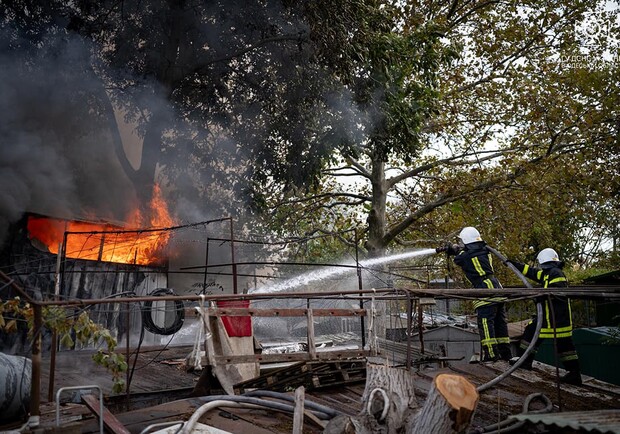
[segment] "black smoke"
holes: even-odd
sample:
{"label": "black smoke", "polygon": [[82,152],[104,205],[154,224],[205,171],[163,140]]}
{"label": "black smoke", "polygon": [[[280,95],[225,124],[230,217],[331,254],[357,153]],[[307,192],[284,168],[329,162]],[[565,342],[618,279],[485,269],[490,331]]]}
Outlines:
{"label": "black smoke", "polygon": [[39,43],[42,48],[24,48],[27,42],[14,41],[14,36],[6,28],[0,36],[4,42],[0,55],[0,182],[0,239],[4,238],[8,225],[17,220],[26,212],[35,212],[55,217],[122,220],[134,202],[131,186],[122,171],[114,151],[115,128],[117,128],[103,82],[95,73],[89,45],[81,38],[65,36],[47,35]]}

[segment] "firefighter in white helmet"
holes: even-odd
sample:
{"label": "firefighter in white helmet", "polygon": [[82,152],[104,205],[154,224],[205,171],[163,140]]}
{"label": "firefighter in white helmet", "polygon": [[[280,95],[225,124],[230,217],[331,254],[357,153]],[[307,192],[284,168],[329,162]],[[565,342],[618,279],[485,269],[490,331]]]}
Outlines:
{"label": "firefighter in white helmet", "polygon": [[[561,378],[562,382],[575,385],[582,384],[580,369],[577,352],[572,339],[572,323],[570,303],[569,299],[564,296],[550,295],[551,305],[548,297],[544,297],[544,319],[539,338],[536,342],[534,350],[520,367],[526,369],[532,369],[532,364],[536,351],[544,339],[557,339],[557,347],[559,358],[568,373]],[[562,269],[564,265],[556,251],[551,248],[545,248],[539,252],[537,256],[538,268],[512,260],[507,261],[512,264],[528,278],[537,282],[544,288],[552,291],[552,288],[565,288],[569,285]],[[534,337],[536,326],[536,317],[527,325],[520,341],[518,356],[522,355]],[[516,362],[516,358],[511,363]]]}
{"label": "firefighter in white helmet", "polygon": [[[473,227],[464,227],[459,234],[462,245],[451,244],[435,249],[439,252],[444,251],[451,255],[455,255],[454,263],[462,268],[463,272],[474,288],[482,288],[486,289],[503,288],[494,274],[492,254],[487,248],[477,229]],[[474,300],[474,306],[477,316],[478,327],[481,341],[482,355],[482,361],[510,360],[512,356],[508,332],[505,305],[505,297],[487,297]]]}

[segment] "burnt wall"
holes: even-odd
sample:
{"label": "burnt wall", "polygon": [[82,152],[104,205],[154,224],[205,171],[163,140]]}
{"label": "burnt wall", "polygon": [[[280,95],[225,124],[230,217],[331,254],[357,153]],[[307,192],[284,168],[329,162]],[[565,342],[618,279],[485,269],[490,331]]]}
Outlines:
{"label": "burnt wall", "polygon": [[[68,258],[60,263],[60,275],[59,296],[61,300],[114,298],[123,295],[145,295],[157,288],[167,286],[166,269],[115,263],[72,259]],[[5,240],[0,251],[0,269],[8,275],[32,297],[37,300],[51,300],[55,298],[56,272],[58,265],[58,255],[50,253],[45,247],[30,239],[26,227],[27,216],[10,228],[9,235]],[[91,319],[109,329],[119,337],[125,334],[127,311],[131,312],[132,322],[139,321],[139,304],[132,305],[100,304],[88,308]],[[21,319],[18,323],[19,332],[7,334],[0,331],[0,351],[12,354],[24,354],[30,351],[27,335],[27,326]],[[0,299],[5,300],[17,296],[9,287],[0,291]],[[140,328],[140,324],[132,324],[131,329]],[[75,308],[73,313],[80,314],[80,309]],[[11,318],[5,314],[5,320]]]}

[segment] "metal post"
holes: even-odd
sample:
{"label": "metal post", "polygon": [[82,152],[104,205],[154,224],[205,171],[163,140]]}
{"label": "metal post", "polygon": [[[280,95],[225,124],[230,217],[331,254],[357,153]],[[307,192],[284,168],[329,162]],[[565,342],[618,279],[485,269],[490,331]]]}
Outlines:
{"label": "metal post", "polygon": [[101,262],[103,257],[104,250],[105,244],[105,234],[102,234],[99,248],[98,257],[97,261]]}
{"label": "metal post", "polygon": [[410,370],[412,360],[411,345],[411,337],[413,329],[412,324],[412,316],[413,314],[412,309],[413,301],[409,292],[406,292],[407,298],[407,326],[406,333],[407,341],[406,364],[406,370]]}
{"label": "metal post", "polygon": [[423,310],[421,302],[421,301],[418,297],[417,301],[418,307],[417,312],[418,310],[418,329],[420,344],[420,348],[421,354],[425,354],[424,346],[423,331]]}
{"label": "metal post", "polygon": [[231,258],[233,278],[233,293],[238,295],[237,278],[237,267],[235,261],[234,242],[233,221],[232,217],[229,217],[230,221],[230,232],[231,254]]}
{"label": "metal post", "polygon": [[[65,230],[63,234],[63,242],[59,247],[57,263],[57,269],[55,289],[55,301],[59,300],[64,288],[64,273],[67,247],[68,235],[66,223],[65,224]],[[48,400],[51,401],[53,396],[53,391],[55,383],[55,373],[56,355],[58,347],[57,336],[57,331],[52,331],[52,338],[50,360],[50,368],[48,390]]]}
{"label": "metal post", "polygon": [[[358,288],[360,291],[360,301],[359,303],[360,309],[364,309],[364,302],[362,297],[361,299],[361,292],[363,289],[362,277],[361,270],[359,262],[359,248],[358,244],[359,242],[357,230],[355,230],[355,254],[357,271],[358,283]],[[365,348],[366,341],[365,334],[365,325],[364,316],[360,316],[361,334],[361,338],[362,348]]]}
{"label": "metal post", "polygon": [[[50,368],[48,390],[48,401],[53,401],[53,392],[55,380],[55,375],[56,355],[58,343],[57,340],[57,331],[53,330],[52,335],[50,361]],[[64,243],[59,243],[58,249],[56,269],[54,293],[55,295],[54,299],[59,301],[61,280],[60,276],[61,260],[62,258],[61,254],[63,250]]]}
{"label": "metal post", "polygon": [[97,389],[99,392],[99,421],[100,433],[103,434],[104,432],[104,414],[103,397],[103,393],[101,387],[97,385],[87,385],[83,386],[78,386],[64,387],[59,389],[56,395],[56,426],[60,426],[60,397],[62,392],[66,390],[74,390]]}
{"label": "metal post", "polygon": [[206,240],[205,259],[205,267],[203,283],[203,291],[202,293],[206,295],[207,279],[208,272],[209,258],[209,246],[210,240],[208,236]]}
{"label": "metal post", "polygon": [[63,236],[62,250],[58,253],[61,257],[60,270],[59,275],[60,273],[60,293],[62,293],[64,289],[64,275],[66,263],[67,246],[68,234],[66,229]]}
{"label": "metal post", "polygon": [[[446,298],[446,309],[448,316],[450,313],[450,298]],[[445,289],[449,289],[449,278],[446,274],[445,279]]]}
{"label": "metal post", "polygon": [[[128,303],[126,306],[126,361],[129,367],[130,357],[130,319],[131,321],[130,312],[130,306]],[[129,411],[130,397],[130,382],[131,378],[130,373],[130,369],[127,369],[126,374],[126,399],[127,411]],[[138,349],[137,348],[135,356],[137,360],[138,354]]]}
{"label": "metal post", "polygon": [[38,417],[40,416],[40,398],[41,392],[40,388],[41,378],[41,370],[42,358],[41,354],[42,330],[43,323],[42,316],[42,306],[37,304],[32,304],[34,319],[33,337],[32,354],[32,378],[30,398],[30,415]]}

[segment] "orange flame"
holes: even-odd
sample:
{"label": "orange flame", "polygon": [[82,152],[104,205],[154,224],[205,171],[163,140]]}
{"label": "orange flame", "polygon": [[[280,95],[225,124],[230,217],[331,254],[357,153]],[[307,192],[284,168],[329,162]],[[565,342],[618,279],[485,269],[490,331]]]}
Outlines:
{"label": "orange flame", "polygon": [[[158,228],[168,228],[174,226],[174,220],[170,215],[159,186],[155,185],[150,206],[150,220],[146,222],[139,209],[134,210],[127,219],[128,225],[124,228],[109,224],[99,224],[30,216],[27,225],[30,236],[45,244],[51,253],[57,254],[66,232],[66,256],[71,258],[146,265],[160,264],[164,262],[163,251],[167,244],[170,237],[170,230],[158,230]],[[149,229],[143,229],[148,225]]]}

